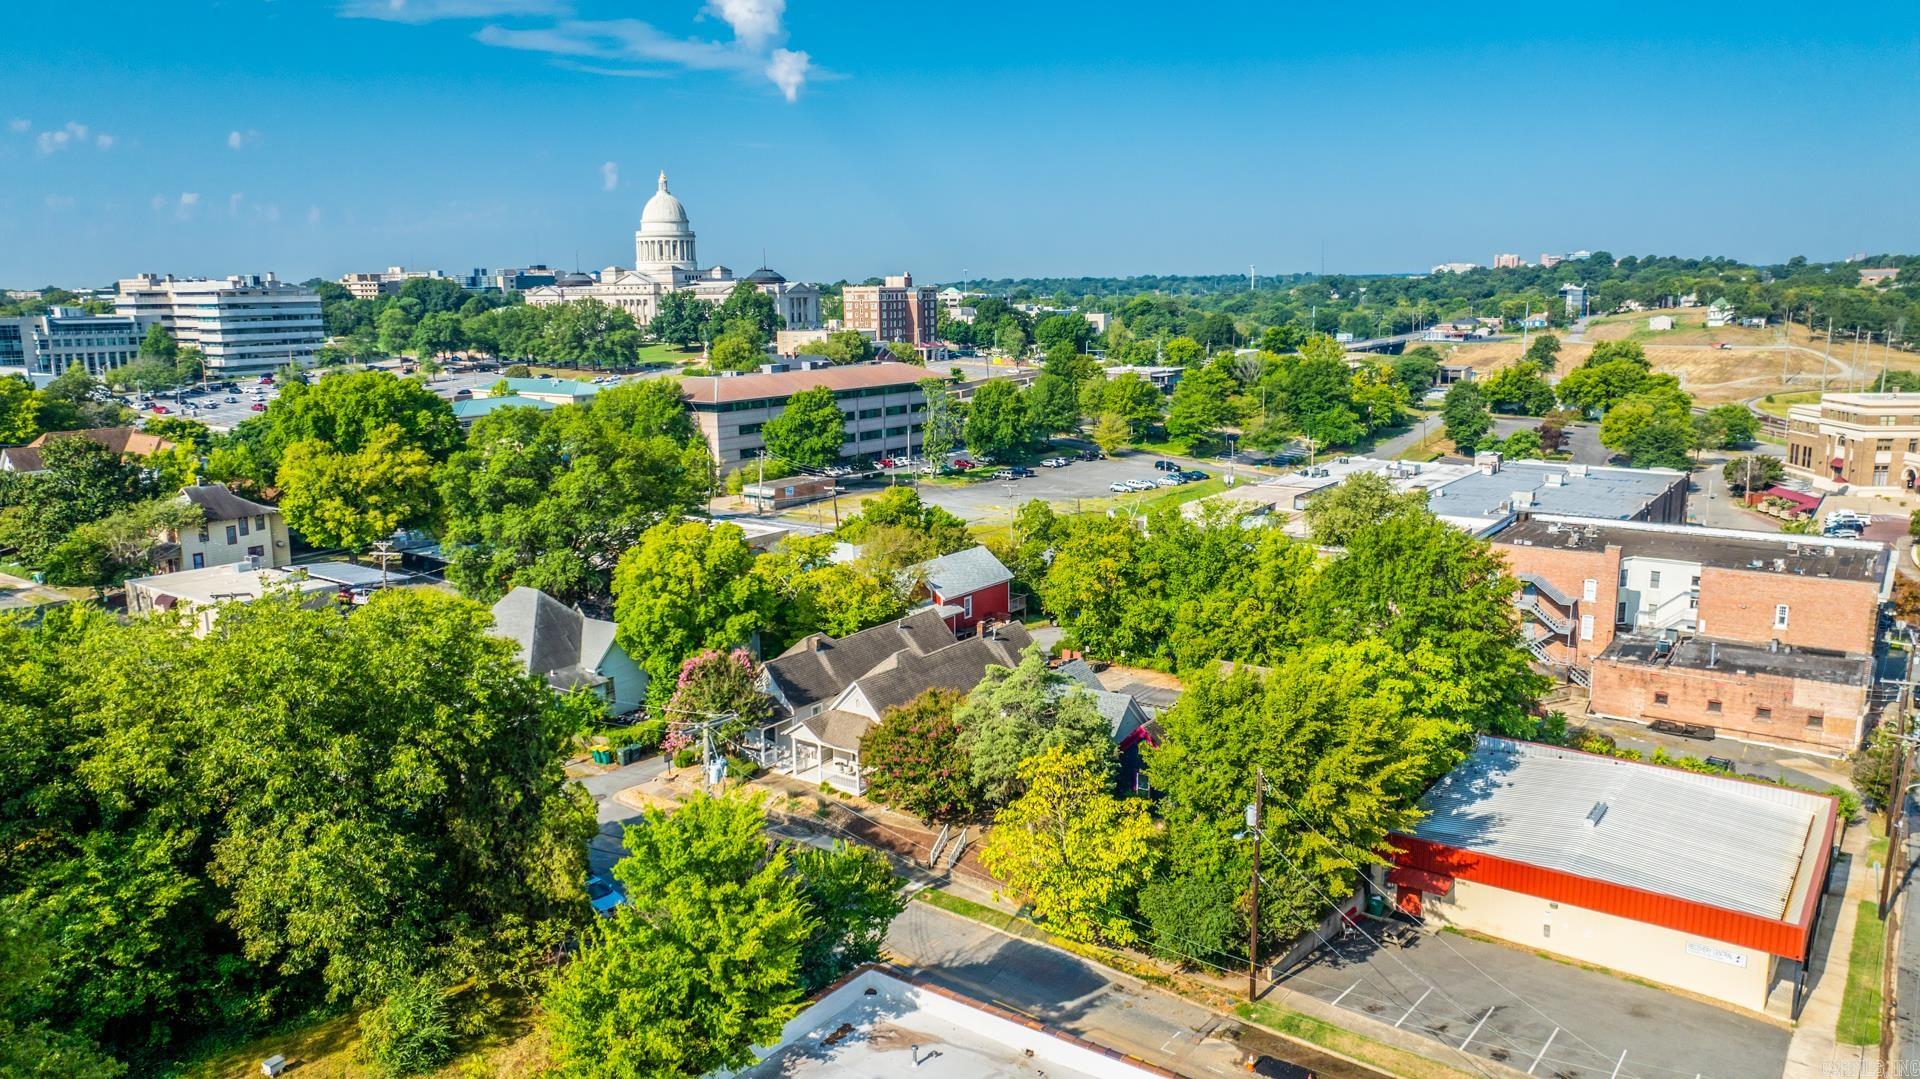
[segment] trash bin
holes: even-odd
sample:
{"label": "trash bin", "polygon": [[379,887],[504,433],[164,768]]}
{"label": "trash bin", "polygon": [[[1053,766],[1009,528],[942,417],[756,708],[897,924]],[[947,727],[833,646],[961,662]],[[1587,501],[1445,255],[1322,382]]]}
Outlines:
{"label": "trash bin", "polygon": [[592,762],[601,765],[610,765],[614,763],[614,751],[608,747],[595,747],[590,750]]}
{"label": "trash bin", "polygon": [[1387,902],[1385,896],[1377,892],[1370,892],[1366,899],[1365,907],[1367,915],[1377,918],[1381,918],[1387,915]]}
{"label": "trash bin", "polygon": [[643,749],[638,745],[631,744],[623,746],[618,749],[618,762],[622,765],[632,764],[641,759],[643,755]]}

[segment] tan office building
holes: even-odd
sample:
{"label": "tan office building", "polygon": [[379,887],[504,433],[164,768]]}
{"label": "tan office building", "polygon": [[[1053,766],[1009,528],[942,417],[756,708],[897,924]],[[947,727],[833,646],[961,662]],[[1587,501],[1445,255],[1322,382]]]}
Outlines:
{"label": "tan office building", "polygon": [[766,364],[759,373],[684,378],[681,383],[682,393],[718,464],[727,469],[756,458],[765,445],[761,432],[766,422],[781,414],[791,396],[821,385],[831,390],[844,414],[842,457],[879,457],[889,454],[918,452],[925,418],[925,396],[918,383],[932,376],[925,368],[895,361],[840,366],[803,358],[797,369],[783,363]]}
{"label": "tan office building", "polygon": [[936,289],[930,286],[915,286],[911,274],[886,277],[883,285],[848,285],[843,290],[842,328],[870,332],[878,342],[906,341],[922,347],[934,344],[940,306]]}
{"label": "tan office building", "polygon": [[1920,393],[1846,393],[1825,395],[1818,403],[1791,406],[1788,414],[1788,474],[1811,480],[1816,486],[1829,491],[1844,486],[1862,493],[1904,493],[1920,488]]}

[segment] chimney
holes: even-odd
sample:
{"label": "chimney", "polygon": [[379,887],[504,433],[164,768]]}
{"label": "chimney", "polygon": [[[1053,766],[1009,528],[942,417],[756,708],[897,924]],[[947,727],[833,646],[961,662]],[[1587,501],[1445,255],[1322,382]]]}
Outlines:
{"label": "chimney", "polygon": [[1483,451],[1475,455],[1475,466],[1482,475],[1492,475],[1500,472],[1501,456],[1498,452],[1490,451]]}

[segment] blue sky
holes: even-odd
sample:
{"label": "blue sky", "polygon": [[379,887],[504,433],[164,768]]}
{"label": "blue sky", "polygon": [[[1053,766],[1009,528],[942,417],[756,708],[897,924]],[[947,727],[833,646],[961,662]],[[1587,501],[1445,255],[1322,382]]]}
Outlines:
{"label": "blue sky", "polygon": [[108,0],[85,11],[40,2],[9,11],[0,83],[0,285],[99,284],[130,273],[327,275],[399,264],[458,270],[538,262],[591,268],[632,261],[631,232],[662,168],[691,213],[703,260],[749,270],[765,258],[788,276],[831,279],[911,270],[923,277],[1316,270],[1382,272],[1575,248],[1774,259],[1920,250],[1920,19],[1913,4],[1489,6],[976,2],[959,6],[838,0]]}

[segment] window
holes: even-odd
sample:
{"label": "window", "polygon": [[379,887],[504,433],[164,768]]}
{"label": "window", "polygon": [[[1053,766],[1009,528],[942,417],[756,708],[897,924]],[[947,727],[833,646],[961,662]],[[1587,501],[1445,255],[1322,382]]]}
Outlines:
{"label": "window", "polygon": [[1823,714],[1819,713],[1809,713],[1806,720],[1806,726],[1809,728],[1818,729],[1823,728],[1824,722]]}
{"label": "window", "polygon": [[263,557],[265,553],[264,546],[249,546],[247,554],[251,557]]}
{"label": "window", "polygon": [[1876,452],[1890,452],[1892,448],[1892,440],[1884,438],[1876,440]]}
{"label": "window", "polygon": [[1582,600],[1588,602],[1592,602],[1596,600],[1597,596],[1597,581],[1594,579],[1585,579],[1583,583]]}
{"label": "window", "polygon": [[1713,714],[1720,714],[1722,710],[1722,703],[1718,700],[1709,700],[1707,703],[1707,712]]}
{"label": "window", "polygon": [[1774,613],[1774,628],[1783,630],[1789,627],[1789,604],[1777,604]]}
{"label": "window", "polygon": [[1663,691],[1656,691],[1654,694],[1654,704],[1662,706],[1667,705],[1669,700],[1668,693]]}
{"label": "window", "polygon": [[760,433],[763,425],[760,423],[752,423],[750,424],[743,424],[738,427],[738,434],[744,436]]}
{"label": "window", "polygon": [[1650,572],[1650,587],[1658,589],[1661,585],[1662,576],[1661,571],[1655,570]]}
{"label": "window", "polygon": [[240,536],[246,536],[250,534],[249,521],[245,516],[238,519],[238,532]]}
{"label": "window", "polygon": [[1618,585],[1623,588],[1628,584],[1628,574],[1624,567],[1619,572]]}
{"label": "window", "polygon": [[970,620],[973,616],[973,599],[971,595],[963,597],[962,603],[963,611],[963,618]]}
{"label": "window", "polygon": [[1697,594],[1690,594],[1688,598],[1688,605],[1690,610],[1697,610],[1699,605],[1699,598]]}
{"label": "window", "polygon": [[226,543],[230,545],[237,543],[238,538],[236,528],[232,525],[225,526]]}
{"label": "window", "polygon": [[1770,722],[1772,718],[1772,712],[1770,707],[1760,706],[1755,708],[1755,713],[1754,717],[1757,722]]}
{"label": "window", "polygon": [[256,515],[254,519],[255,528],[260,531],[265,532],[267,529],[265,515]]}
{"label": "window", "polygon": [[1593,639],[1594,626],[1594,619],[1592,615],[1582,615],[1580,621],[1580,639],[1590,641]]}
{"label": "window", "polygon": [[198,541],[204,543],[208,541],[209,537],[209,531],[204,523],[198,528]]}
{"label": "window", "polygon": [[1697,575],[1691,577],[1690,587],[1693,589],[1698,590],[1701,583],[1701,577]]}
{"label": "window", "polygon": [[[191,557],[191,564],[193,569],[199,569],[204,568],[205,563],[204,558],[204,554],[200,552],[194,552]],[[204,532],[202,538],[205,539]]]}
{"label": "window", "polygon": [[1627,616],[1627,607],[1625,601],[1622,601],[1617,604],[1616,625],[1625,625],[1628,623]]}

